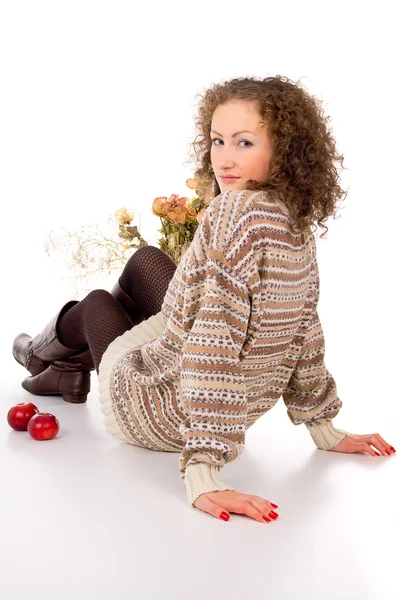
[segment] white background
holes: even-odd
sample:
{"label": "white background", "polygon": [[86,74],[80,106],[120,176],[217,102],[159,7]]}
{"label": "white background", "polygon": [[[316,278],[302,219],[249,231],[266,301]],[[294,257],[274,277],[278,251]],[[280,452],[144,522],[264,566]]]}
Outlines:
{"label": "white background", "polygon": [[[23,331],[35,336],[66,300],[74,297],[70,283],[44,252],[45,237],[50,228],[76,229],[84,224],[101,223],[121,205],[141,210],[143,238],[156,245],[160,220],[150,214],[154,196],[191,194],[184,181],[193,175],[194,165],[187,164],[198,97],[210,84],[240,76],[286,75],[322,100],[347,170],[341,173],[341,186],[349,192],[339,219],[329,221],[327,238],[317,240],[321,285],[319,310],[326,341],[326,364],[336,380],[343,407],[334,424],[355,434],[377,433],[398,449],[396,366],[397,312],[396,188],[397,136],[396,30],[392,2],[274,3],[241,2],[160,2],[4,0],[0,6],[0,134],[2,397],[2,512],[0,592],[4,598],[115,598],[137,593],[141,598],[172,597],[286,598],[393,598],[396,581],[392,563],[397,539],[396,458],[319,452],[304,427],[293,428],[282,402],[248,432],[244,456],[224,471],[238,491],[264,496],[279,505],[279,520],[266,528],[253,520],[235,514],[227,524],[188,506],[177,471],[177,455],[145,452],[114,440],[103,429],[93,373],[90,399],[85,406],[66,405],[61,399],[32,397],[19,386],[27,372],[11,356],[13,337]],[[42,445],[7,427],[6,414],[12,404],[29,399],[58,416],[65,434]],[[43,570],[51,583],[42,588]]]}

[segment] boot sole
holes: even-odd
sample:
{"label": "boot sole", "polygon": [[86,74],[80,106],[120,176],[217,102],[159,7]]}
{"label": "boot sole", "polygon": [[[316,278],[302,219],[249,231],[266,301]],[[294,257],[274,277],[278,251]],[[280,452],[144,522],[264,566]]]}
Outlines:
{"label": "boot sole", "polygon": [[[74,394],[58,392],[49,392],[47,393],[36,393],[33,395],[46,396],[62,396],[63,400],[69,403],[77,404],[87,402],[87,394]],[[24,389],[30,393],[33,393],[24,386],[22,381],[21,385]]]}

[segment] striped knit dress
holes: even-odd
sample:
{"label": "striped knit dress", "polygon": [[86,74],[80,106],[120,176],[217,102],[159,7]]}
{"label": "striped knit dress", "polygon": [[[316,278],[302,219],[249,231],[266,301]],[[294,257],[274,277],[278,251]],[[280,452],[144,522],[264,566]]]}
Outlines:
{"label": "striped knit dress", "polygon": [[235,489],[221,481],[219,470],[227,463],[237,458],[244,450],[245,432],[282,397],[293,425],[305,424],[314,442],[320,449],[329,450],[346,437],[346,431],[335,428],[332,421],[343,405],[337,394],[335,381],[324,365],[325,342],[317,308],[319,296],[319,278],[314,235],[310,232],[298,234],[292,232],[287,207],[279,202],[271,201],[265,191],[231,190],[217,196],[205,211],[188,251],[184,254],[167,290],[160,312],[115,339],[104,353],[99,369],[99,392],[105,427],[108,433],[133,445],[159,451],[179,452],[179,470],[186,487],[188,501],[192,505],[200,494],[220,490]]}

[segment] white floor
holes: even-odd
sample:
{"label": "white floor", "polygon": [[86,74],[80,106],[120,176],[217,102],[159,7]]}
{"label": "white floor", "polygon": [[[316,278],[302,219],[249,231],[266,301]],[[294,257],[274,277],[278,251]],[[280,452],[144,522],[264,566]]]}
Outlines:
{"label": "white floor", "polygon": [[[189,506],[178,470],[178,454],[151,452],[115,440],[105,432],[99,407],[97,376],[92,372],[92,390],[85,405],[71,405],[56,397],[32,396],[19,385],[28,372],[14,361],[11,352],[12,339],[23,330],[32,335],[55,313],[55,296],[18,318],[18,306],[22,306],[23,298],[6,294],[5,302],[12,317],[3,321],[2,355],[1,426],[0,596],[3,600],[36,599],[76,600],[126,598],[209,598],[290,600],[294,598],[325,599],[397,600],[397,459],[318,451],[304,426],[294,427],[288,418],[282,398],[274,409],[247,432],[245,453],[234,463],[224,466],[223,478],[240,491],[262,496],[279,505],[277,522],[261,524],[237,513],[226,523]],[[341,382],[346,402],[334,424],[354,433],[369,433],[376,430],[398,450],[397,407],[393,397],[376,397],[377,376],[371,375],[369,387],[362,395],[348,394],[348,379]],[[24,400],[34,401],[41,411],[53,412],[60,421],[60,433],[52,441],[35,442],[27,432],[12,431],[5,420],[9,407]]]}

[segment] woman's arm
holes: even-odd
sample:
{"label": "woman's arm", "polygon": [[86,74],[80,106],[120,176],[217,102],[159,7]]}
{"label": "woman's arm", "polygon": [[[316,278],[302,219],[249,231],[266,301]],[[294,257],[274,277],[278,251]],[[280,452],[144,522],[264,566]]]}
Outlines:
{"label": "woman's arm", "polygon": [[234,489],[219,480],[218,471],[224,464],[233,460],[243,451],[246,427],[247,406],[246,387],[240,357],[240,353],[245,340],[247,324],[250,316],[250,300],[246,285],[219,252],[210,249],[206,262],[195,263],[186,275],[187,286],[184,301],[184,326],[188,332],[184,342],[180,375],[182,400],[190,415],[189,421],[179,429],[187,443],[180,456],[179,466],[181,475],[186,484],[188,499],[192,505],[200,493]]}
{"label": "woman's arm", "polygon": [[314,252],[310,280],[308,301],[304,309],[302,326],[305,332],[299,357],[286,388],[282,395],[286,406],[288,415],[293,424],[298,425],[304,422],[314,442],[319,449],[330,450],[348,435],[345,431],[334,427],[332,420],[339,412],[342,406],[342,402],[337,395],[336,382],[324,364],[325,344],[324,335],[317,308],[319,297],[319,273],[316,255],[316,248],[314,239]]}

